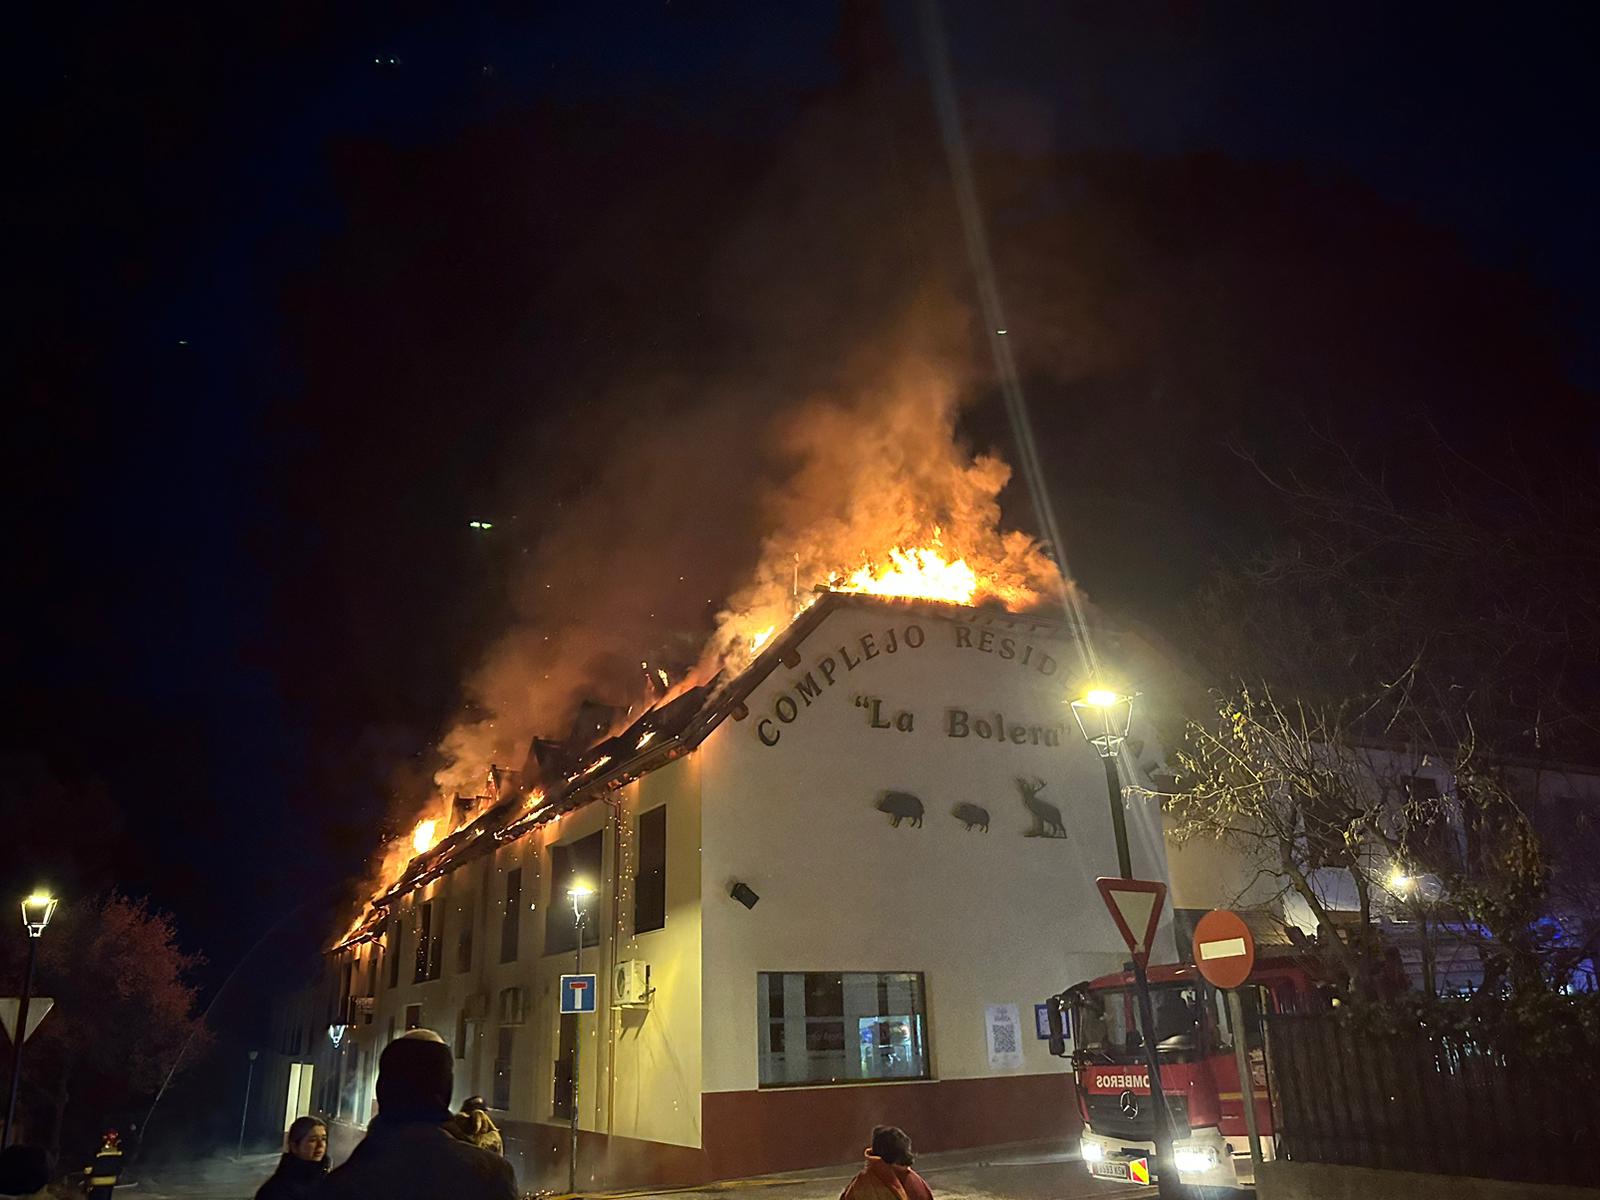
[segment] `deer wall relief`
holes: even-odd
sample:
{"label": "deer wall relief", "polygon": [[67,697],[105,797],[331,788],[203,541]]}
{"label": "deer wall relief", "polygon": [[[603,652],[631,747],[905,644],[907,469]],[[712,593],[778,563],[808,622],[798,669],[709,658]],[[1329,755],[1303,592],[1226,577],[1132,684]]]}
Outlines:
{"label": "deer wall relief", "polygon": [[1034,826],[1026,836],[1059,837],[1067,836],[1059,810],[1055,805],[1039,799],[1038,795],[1047,785],[1043,779],[1035,777],[1032,781],[1018,776],[1015,781],[1021,794],[1022,801],[1034,818]]}

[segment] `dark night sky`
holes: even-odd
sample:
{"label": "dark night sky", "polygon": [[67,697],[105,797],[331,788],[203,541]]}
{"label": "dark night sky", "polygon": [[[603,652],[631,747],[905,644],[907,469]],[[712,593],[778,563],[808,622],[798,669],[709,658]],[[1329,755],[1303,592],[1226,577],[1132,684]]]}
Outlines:
{"label": "dark night sky", "polygon": [[[730,349],[671,309],[695,307],[698,264],[719,254],[719,232],[774,196],[755,185],[807,130],[854,130],[930,164],[913,112],[927,97],[915,6],[889,2],[881,29],[830,4],[726,5],[576,5],[531,17],[455,6],[257,6],[241,13],[44,5],[14,37],[11,110],[24,116],[11,199],[23,270],[5,465],[10,576],[1,651],[7,697],[7,801],[25,832],[0,861],[6,888],[28,887],[41,869],[67,889],[117,881],[177,913],[185,937],[226,968],[298,897],[329,886],[368,852],[398,771],[414,771],[456,704],[461,675],[505,619],[517,555],[546,528],[573,474],[588,395],[613,357],[668,346],[686,373]],[[1591,40],[1580,7],[1217,4],[947,4],[954,73],[980,157],[1001,276],[1019,336],[1038,348],[1031,389],[1075,568],[1091,593],[1160,618],[1219,556],[1248,545],[1262,523],[1238,518],[1229,435],[1291,460],[1305,421],[1331,422],[1365,454],[1388,455],[1400,416],[1426,414],[1474,450],[1514,445],[1533,462],[1557,445],[1592,472],[1596,442],[1586,392],[1600,377],[1589,330],[1600,310]],[[1067,371],[1061,332],[1076,314],[1105,326],[1102,349]],[[975,438],[1005,441],[992,404],[971,414]],[[491,541],[465,527],[482,514],[513,530]],[[842,268],[823,246],[811,256],[819,276]],[[958,245],[912,250],[959,265]]]}

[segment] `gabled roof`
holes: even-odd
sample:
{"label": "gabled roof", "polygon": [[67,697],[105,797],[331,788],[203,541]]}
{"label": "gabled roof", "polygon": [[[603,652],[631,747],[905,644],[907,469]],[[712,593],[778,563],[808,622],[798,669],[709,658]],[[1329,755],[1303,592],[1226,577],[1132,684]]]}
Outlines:
{"label": "gabled roof", "polygon": [[563,778],[545,781],[537,802],[519,795],[507,797],[412,861],[398,881],[371,903],[368,915],[356,929],[333,948],[340,949],[377,937],[386,914],[400,898],[461,865],[556,818],[636,780],[692,751],[727,718],[744,719],[746,699],[780,666],[799,666],[799,651],[806,638],[837,610],[855,608],[921,613],[1062,638],[1076,636],[1074,622],[996,608],[977,608],[935,601],[822,590],[819,597],[737,674],[690,688],[652,708],[619,733],[592,746],[572,759]]}

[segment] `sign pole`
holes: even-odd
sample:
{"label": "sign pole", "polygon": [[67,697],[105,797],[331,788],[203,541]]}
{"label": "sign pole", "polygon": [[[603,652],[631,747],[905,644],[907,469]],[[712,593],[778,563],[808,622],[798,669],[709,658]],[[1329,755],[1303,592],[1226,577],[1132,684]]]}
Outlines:
{"label": "sign pole", "polygon": [[1162,1082],[1158,1048],[1156,1043],[1153,1010],[1145,966],[1138,956],[1133,963],[1145,1053],[1151,1084],[1152,1099],[1156,1102],[1156,1126],[1155,1135],[1158,1194],[1164,1197],[1182,1197],[1183,1193],[1174,1163],[1171,1119]]}
{"label": "sign pole", "polygon": [[[581,1041],[582,1027],[580,1015],[575,1012],[573,1018],[575,1024],[572,1056],[570,1097],[571,1101],[569,1163],[569,1194],[576,1194],[579,1130],[578,1104],[579,1088],[579,1049]],[[583,921],[581,907],[575,901],[575,974],[581,977]]]}
{"label": "sign pole", "polygon": [[3,1139],[0,1143],[8,1147],[16,1143],[14,1127],[20,1084],[24,1045],[28,1031],[29,1010],[39,936],[30,932],[28,955],[23,988],[21,993],[13,1042],[13,1059]]}
{"label": "sign pole", "polygon": [[1229,1017],[1233,1027],[1237,1071],[1239,1075],[1252,1165],[1252,1178],[1258,1187],[1260,1182],[1260,1170],[1263,1159],[1255,1101],[1253,1078],[1246,1038],[1243,1006],[1238,988],[1226,989]]}
{"label": "sign pole", "polygon": [[1146,968],[1166,895],[1166,886],[1160,882],[1135,880],[1125,876],[1119,879],[1100,878],[1096,882],[1110,912],[1131,953],[1142,1038],[1156,1118],[1154,1137],[1158,1194],[1171,1200],[1185,1196],[1173,1158],[1173,1128],[1162,1080],[1153,1009]]}
{"label": "sign pole", "polygon": [[1243,1004],[1239,990],[1249,979],[1255,964],[1255,941],[1247,922],[1235,912],[1219,909],[1208,913],[1197,923],[1193,937],[1197,970],[1206,981],[1225,995],[1234,1038],[1236,1065],[1250,1148],[1253,1178],[1258,1185],[1262,1153]]}

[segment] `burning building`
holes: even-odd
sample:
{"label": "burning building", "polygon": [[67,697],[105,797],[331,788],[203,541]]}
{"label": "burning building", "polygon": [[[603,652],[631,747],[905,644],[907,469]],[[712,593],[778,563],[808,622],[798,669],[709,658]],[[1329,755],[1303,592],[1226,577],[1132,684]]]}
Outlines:
{"label": "burning building", "polygon": [[[457,1099],[483,1094],[528,1185],[563,1179],[576,1056],[581,1183],[684,1182],[852,1160],[874,1122],[901,1123],[927,1148],[970,1146],[1063,1134],[1074,1123],[1069,1067],[1047,1053],[1034,1006],[1065,983],[1116,968],[1125,955],[1093,884],[1116,867],[1102,764],[1074,728],[1066,700],[1088,681],[1074,626],[1043,617],[918,599],[828,591],[788,625],[765,636],[745,666],[655,705],[618,732],[601,712],[582,714],[574,738],[536,741],[520,774],[496,773],[480,799],[463,802],[458,826],[419,830],[411,861],[330,955],[335,1037],[321,1037],[316,1100],[335,1118],[361,1126],[370,1118],[377,1054],[391,1037],[415,1026],[437,1030],[456,1053]],[[1147,800],[1128,807],[1136,874],[1166,877],[1159,817]],[[557,997],[581,952],[583,971],[597,974],[597,1012],[562,1016]],[[590,887],[579,949],[571,890]]]}

